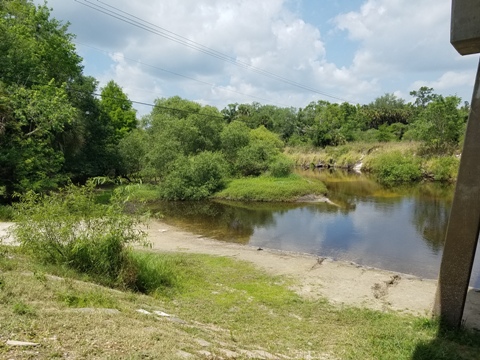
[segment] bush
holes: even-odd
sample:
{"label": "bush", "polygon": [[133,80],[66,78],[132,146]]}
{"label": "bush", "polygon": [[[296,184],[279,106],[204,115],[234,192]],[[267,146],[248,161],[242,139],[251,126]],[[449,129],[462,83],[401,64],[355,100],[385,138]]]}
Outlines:
{"label": "bush", "polygon": [[268,164],[270,157],[263,144],[259,143],[254,143],[240,149],[238,152],[238,158],[235,164],[235,170],[239,173],[244,176],[258,176],[268,169]]}
{"label": "bush", "polygon": [[293,160],[283,155],[277,155],[279,156],[275,157],[268,167],[269,170],[271,175],[275,177],[285,177],[291,174],[294,164]]}
{"label": "bush", "polygon": [[419,180],[422,175],[420,161],[412,155],[402,154],[399,150],[391,152],[380,154],[369,161],[368,168],[377,176],[379,181],[386,184],[390,184],[408,182]]}
{"label": "bush", "polygon": [[225,184],[225,178],[228,173],[228,165],[222,154],[205,151],[195,156],[186,158],[182,157],[178,158],[174,163],[171,170],[163,182],[160,190],[162,197],[168,200],[200,200],[206,198],[215,192],[223,188]]}
{"label": "bush", "polygon": [[452,181],[456,179],[459,166],[459,160],[455,157],[452,156],[448,157],[443,157],[433,158],[425,164],[427,174],[431,177],[436,181]]}
{"label": "bush", "polygon": [[47,264],[62,265],[88,275],[99,282],[109,285],[121,285],[130,286],[130,282],[135,279],[136,275],[129,258],[130,245],[144,242],[145,234],[137,228],[141,221],[138,217],[128,216],[123,213],[123,203],[114,196],[110,205],[99,204],[95,202],[94,187],[91,182],[85,186],[77,187],[73,185],[68,186],[58,192],[47,195],[30,192],[21,197],[21,201],[14,206],[16,214],[16,224],[14,228],[14,235],[19,242],[22,249],[42,262]]}

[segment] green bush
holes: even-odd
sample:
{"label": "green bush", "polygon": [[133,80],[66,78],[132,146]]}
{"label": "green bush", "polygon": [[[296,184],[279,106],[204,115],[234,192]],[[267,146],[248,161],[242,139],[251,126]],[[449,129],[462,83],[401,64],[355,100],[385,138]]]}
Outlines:
{"label": "green bush", "polygon": [[215,192],[223,188],[225,184],[225,179],[228,173],[228,165],[222,154],[205,151],[195,156],[178,158],[174,163],[171,170],[167,175],[162,183],[161,190],[160,190],[162,197],[168,200],[200,200],[206,198]]}
{"label": "green bush", "polygon": [[285,177],[291,174],[294,164],[293,160],[281,154],[274,158],[272,162],[269,164],[268,168],[269,170],[271,175],[275,177]]}
{"label": "green bush", "polygon": [[436,181],[452,181],[456,179],[459,166],[459,161],[456,157],[451,156],[447,156],[443,157],[433,158],[425,164],[427,174],[431,177]]}
{"label": "green bush", "polygon": [[122,285],[129,286],[131,281],[135,280],[136,272],[132,267],[129,257],[130,245],[144,242],[144,234],[139,228],[140,218],[123,214],[123,202],[114,196],[109,205],[95,203],[94,185],[90,182],[85,186],[78,187],[71,184],[58,192],[46,195],[29,192],[22,196],[19,203],[15,204],[16,222],[14,229],[14,235],[19,242],[22,249],[43,263],[49,264],[62,265],[88,275],[102,283],[110,285]]}
{"label": "green bush", "polygon": [[243,176],[258,176],[268,169],[268,164],[270,157],[264,145],[260,143],[254,143],[240,149],[238,152],[238,158],[235,164],[235,170]]}
{"label": "green bush", "polygon": [[391,152],[380,154],[373,158],[368,163],[368,167],[372,173],[373,173],[377,176],[379,181],[386,184],[392,184],[416,181],[420,179],[422,175],[420,160],[409,154],[403,154],[399,150]]}

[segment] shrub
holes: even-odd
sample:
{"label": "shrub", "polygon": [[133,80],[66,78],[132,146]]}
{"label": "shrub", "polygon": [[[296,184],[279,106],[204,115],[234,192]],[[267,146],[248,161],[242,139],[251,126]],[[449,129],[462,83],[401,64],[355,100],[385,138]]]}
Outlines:
{"label": "shrub", "polygon": [[268,164],[270,157],[264,144],[258,143],[253,143],[249,145],[242,148],[238,151],[238,158],[235,164],[235,170],[239,173],[244,176],[257,176],[259,175],[268,169]]}
{"label": "shrub", "polygon": [[452,181],[456,179],[459,165],[459,159],[452,156],[448,156],[446,157],[440,157],[432,159],[426,163],[426,171],[428,175],[432,177],[436,181]]}
{"label": "shrub", "polygon": [[274,158],[272,162],[269,164],[268,168],[272,176],[277,177],[285,177],[291,174],[294,164],[293,160],[283,155],[278,155],[278,156]]}
{"label": "shrub", "polygon": [[415,181],[421,178],[422,174],[419,160],[412,155],[402,154],[399,150],[391,152],[380,154],[373,158],[369,161],[368,168],[377,176],[379,181],[386,184],[390,184]]}
{"label": "shrub", "polygon": [[164,180],[160,191],[163,198],[170,200],[198,200],[206,198],[215,192],[223,188],[228,171],[228,165],[222,154],[205,151],[195,156],[178,158],[174,163],[171,170]]}
{"label": "shrub", "polygon": [[78,187],[71,184],[58,192],[46,195],[29,192],[22,196],[20,202],[15,205],[16,217],[16,224],[13,231],[22,249],[44,263],[65,266],[86,274],[98,281],[110,285],[127,285],[130,280],[122,278],[124,274],[134,274],[128,278],[135,278],[135,270],[131,268],[131,264],[128,255],[130,250],[129,245],[144,242],[144,233],[138,229],[140,218],[123,214],[123,204],[117,197],[113,197],[110,205],[99,204],[95,202],[94,187],[91,182],[84,186]]}

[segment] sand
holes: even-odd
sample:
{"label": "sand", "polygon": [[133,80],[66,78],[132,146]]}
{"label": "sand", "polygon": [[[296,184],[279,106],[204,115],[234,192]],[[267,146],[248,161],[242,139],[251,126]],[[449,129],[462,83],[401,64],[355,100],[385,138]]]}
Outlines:
{"label": "sand", "polygon": [[[310,298],[324,297],[334,304],[361,307],[383,311],[394,311],[408,313],[420,316],[431,316],[436,291],[437,281],[433,279],[424,279],[411,275],[362,266],[353,263],[334,260],[311,255],[268,249],[259,250],[255,247],[218,241],[188,232],[156,220],[150,224],[147,230],[154,251],[164,251],[208,254],[229,257],[250,262],[272,274],[293,277],[298,285],[293,289],[301,295]],[[465,323],[467,327],[480,329],[480,292],[470,288],[467,298],[464,315]]]}

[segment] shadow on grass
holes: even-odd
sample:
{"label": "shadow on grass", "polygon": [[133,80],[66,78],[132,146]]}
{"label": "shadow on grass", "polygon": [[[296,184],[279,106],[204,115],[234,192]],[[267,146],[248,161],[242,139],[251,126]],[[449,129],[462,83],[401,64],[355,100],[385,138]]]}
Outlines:
{"label": "shadow on grass", "polygon": [[478,319],[474,317],[475,322],[472,321],[473,312],[480,314],[480,307],[471,308],[472,306],[468,309],[468,305],[472,305],[472,296],[477,299],[478,295],[472,293],[467,301],[466,311],[464,313],[464,319],[468,316],[466,323],[469,328],[456,329],[443,325],[439,322],[432,322],[425,326],[434,326],[438,328],[437,335],[435,339],[431,341],[420,343],[416,346],[415,350],[412,356],[412,360],[453,360],[460,359],[475,360],[480,359],[480,333]]}

